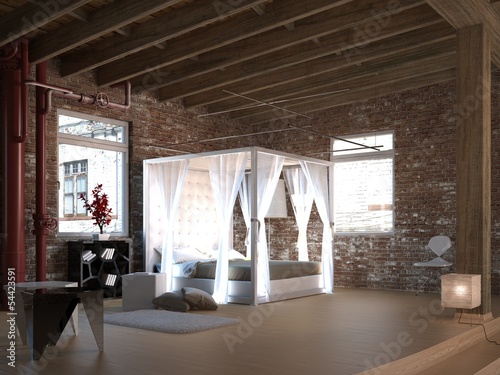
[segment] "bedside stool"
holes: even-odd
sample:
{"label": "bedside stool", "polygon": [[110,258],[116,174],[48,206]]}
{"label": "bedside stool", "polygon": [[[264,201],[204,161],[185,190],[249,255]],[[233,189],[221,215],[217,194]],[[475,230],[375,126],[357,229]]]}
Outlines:
{"label": "bedside stool", "polygon": [[162,273],[157,273],[139,272],[122,276],[122,309],[126,311],[144,309],[152,309],[155,307],[152,302],[152,299],[166,292],[166,274]]}

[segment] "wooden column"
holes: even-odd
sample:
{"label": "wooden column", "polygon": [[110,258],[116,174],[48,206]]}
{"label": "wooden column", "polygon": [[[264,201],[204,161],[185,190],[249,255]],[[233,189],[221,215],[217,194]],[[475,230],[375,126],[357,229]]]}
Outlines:
{"label": "wooden column", "polygon": [[457,185],[457,227],[456,252],[457,273],[481,274],[481,296],[483,304],[472,313],[481,315],[485,319],[491,318],[491,156],[491,56],[489,34],[483,25],[475,25],[457,30]]}

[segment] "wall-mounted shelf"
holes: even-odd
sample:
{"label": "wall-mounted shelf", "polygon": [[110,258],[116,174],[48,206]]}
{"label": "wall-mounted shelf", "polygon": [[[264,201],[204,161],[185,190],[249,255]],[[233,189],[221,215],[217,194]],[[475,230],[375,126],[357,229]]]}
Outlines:
{"label": "wall-mounted shelf", "polygon": [[129,241],[110,241],[72,241],[68,242],[68,277],[70,281],[78,281],[80,286],[92,289],[104,289],[104,297],[112,297],[121,296],[122,282],[121,276],[130,272],[130,267],[129,254],[130,250]]}

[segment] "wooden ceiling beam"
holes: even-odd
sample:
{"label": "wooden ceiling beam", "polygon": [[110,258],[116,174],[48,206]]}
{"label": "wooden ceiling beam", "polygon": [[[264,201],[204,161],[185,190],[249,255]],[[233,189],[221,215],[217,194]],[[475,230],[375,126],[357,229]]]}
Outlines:
{"label": "wooden ceiling beam", "polygon": [[[312,102],[305,103],[301,105],[292,107],[297,111],[310,114],[331,109],[335,107],[341,106],[364,101],[393,94],[423,87],[442,82],[450,81],[456,79],[456,69],[452,68],[434,72],[426,72],[419,76],[414,76],[397,80],[392,80],[386,81],[380,80],[375,83],[370,85],[364,84],[360,87],[353,89],[348,92],[344,93],[324,99],[316,99]],[[254,116],[249,120],[249,124],[254,125],[271,122],[269,121],[283,120],[295,117],[285,112],[280,113],[277,109],[276,111],[259,114]],[[390,73],[388,77],[390,80]]]}
{"label": "wooden ceiling beam", "polygon": [[81,9],[77,9],[69,13],[72,17],[82,22],[88,22],[90,18],[90,15],[88,11],[84,11],[86,10],[79,8]]}
{"label": "wooden ceiling beam", "polygon": [[[375,20],[363,11],[359,16],[365,21],[358,25],[347,24],[345,28],[340,26],[342,31],[327,35],[320,39],[320,45],[315,44],[311,41],[285,49],[239,64],[226,68],[223,75],[208,74],[189,80],[166,86],[160,90],[159,97],[161,101],[174,99],[192,95],[219,88],[226,87],[231,84],[250,79],[258,79],[260,75],[267,74],[285,68],[323,58],[330,59],[329,55],[342,55],[347,48],[354,45],[359,37],[359,29],[363,29],[365,25]],[[385,27],[381,27],[378,33],[367,39],[363,39],[363,43],[370,44],[380,40],[442,22],[441,18],[431,8],[424,4],[419,7],[401,11],[394,15]],[[331,24],[343,25],[333,19]],[[369,14],[376,14],[372,9]],[[349,55],[342,56],[347,60]]]}
{"label": "wooden ceiling beam", "polygon": [[107,39],[96,46],[89,47],[63,57],[61,72],[62,76],[70,76],[114,61],[147,48],[152,47],[198,28],[203,27],[227,17],[232,16],[240,12],[247,10],[253,6],[259,5],[270,0],[243,0],[238,2],[236,6],[222,9],[215,7],[213,0],[199,0],[182,7],[171,11],[130,29],[130,35],[125,37],[118,35]]}
{"label": "wooden ceiling beam", "polygon": [[[456,68],[456,55],[454,50],[443,44],[438,43],[432,53],[428,54],[422,51],[418,53],[409,53],[405,56],[401,55],[397,58],[383,58],[354,67],[349,67],[317,77],[309,82],[299,82],[289,87],[292,94],[288,94],[284,90],[272,92],[271,101],[282,100],[291,100],[283,103],[283,107],[295,106],[301,106],[315,100],[347,95],[352,91],[364,86],[377,85],[384,82],[397,81],[419,76],[426,73]],[[233,112],[231,117],[237,119],[253,117],[261,112],[268,112],[269,108],[262,107]],[[336,90],[348,90],[350,91],[323,97],[295,101],[291,99],[335,91]],[[267,102],[271,100],[262,98],[259,92],[249,95]]]}
{"label": "wooden ceiling beam", "polygon": [[94,11],[90,16],[90,20],[85,23],[76,21],[62,26],[40,37],[33,40],[30,44],[30,49],[29,58],[30,62],[35,64],[61,54],[81,45],[140,19],[154,12],[159,11],[176,3],[180,2],[180,0],[172,0],[168,1],[156,0],[122,0],[119,2],[113,2]]}
{"label": "wooden ceiling beam", "polygon": [[[252,82],[243,81],[237,84],[227,86],[226,89],[235,92],[249,94],[262,92],[267,89],[271,90],[282,87],[287,87],[292,83],[296,81],[309,82],[314,76],[322,77],[325,73],[348,67],[356,67],[366,62],[382,58],[397,59],[399,55],[421,51],[425,52],[427,48],[432,49],[434,44],[449,41],[449,48],[454,48],[455,32],[445,21],[430,27],[399,35],[386,39],[366,44],[363,48],[355,47],[339,51],[338,55],[332,55],[259,77],[258,82],[255,78]],[[186,107],[195,107],[217,103],[211,110],[225,110],[232,104],[223,102],[229,100],[235,100],[224,93],[219,88],[205,93],[184,97]],[[260,97],[268,99],[268,95]]]}
{"label": "wooden ceiling beam", "polygon": [[[406,47],[402,44],[394,47],[392,54],[376,54],[372,52],[378,49],[375,45],[373,51],[366,51],[364,56],[355,56],[352,63],[338,69],[299,79],[292,82],[276,82],[268,88],[256,89],[243,91],[237,87],[231,87],[230,90],[243,93],[247,95],[254,96],[267,101],[290,99],[306,96],[320,92],[328,92],[339,89],[334,85],[347,79],[352,79],[354,74],[366,75],[379,73],[388,66],[397,66],[389,64],[397,61],[401,64],[411,62],[411,54],[415,54],[415,58],[421,58],[426,57],[426,48],[429,52],[428,57],[436,58],[442,55],[449,56],[453,51],[453,45],[455,41],[451,39],[438,41],[425,41],[418,43],[416,38],[405,38],[411,41]],[[226,111],[247,105],[248,103],[238,98],[228,97],[224,100],[208,105],[208,112],[215,112]],[[404,43],[405,39],[402,35],[399,42]],[[439,51],[443,47],[446,51]],[[409,69],[407,75],[412,74]]]}
{"label": "wooden ceiling beam", "polygon": [[[296,28],[292,33],[280,28],[276,28],[265,33],[250,37],[221,48],[216,49],[200,55],[200,62],[196,64],[187,60],[181,61],[156,70],[153,74],[141,75],[131,79],[134,92],[156,89],[190,79],[234,65],[270,53],[285,49],[310,40],[317,40],[321,37],[349,28],[353,28],[366,22],[366,17],[373,18],[389,12],[387,2],[361,2],[355,1],[320,13],[301,20],[296,21]],[[424,5],[426,1],[400,0],[398,8],[398,12]],[[235,55],[235,50],[240,52]]]}
{"label": "wooden ceiling beam", "polygon": [[256,12],[240,14],[208,28],[197,29],[187,35],[181,36],[170,41],[169,48],[162,52],[146,50],[130,55],[126,58],[100,67],[97,71],[98,85],[106,85],[116,83],[146,73],[151,72],[168,65],[217,48],[222,47],[251,36],[259,34],[309,16],[341,5],[354,0],[310,0],[305,2],[301,0],[275,0],[267,6],[265,14],[259,16]]}
{"label": "wooden ceiling beam", "polygon": [[500,10],[492,5],[490,0],[425,0],[433,8],[456,29],[458,29],[479,24],[483,24],[489,30],[491,39],[492,51],[492,61],[496,66],[500,66]]}
{"label": "wooden ceiling beam", "polygon": [[89,2],[91,0],[73,0],[60,3],[56,2],[51,6],[48,2],[42,3],[27,3],[0,17],[0,47],[30,33],[47,24],[61,16],[75,11],[81,6]]}

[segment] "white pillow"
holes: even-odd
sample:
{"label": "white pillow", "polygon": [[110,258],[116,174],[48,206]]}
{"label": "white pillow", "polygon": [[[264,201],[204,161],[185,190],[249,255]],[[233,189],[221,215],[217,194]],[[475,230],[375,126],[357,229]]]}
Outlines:
{"label": "white pillow", "polygon": [[[229,251],[229,258],[227,259],[245,259],[245,256],[238,251],[232,249],[230,250]],[[219,256],[219,250],[214,250],[213,252],[212,259],[217,259]]]}
{"label": "white pillow", "polygon": [[216,250],[210,249],[206,249],[197,247],[196,250],[203,254],[207,257],[207,259],[215,258],[216,260],[218,252]]}
{"label": "white pillow", "polygon": [[245,259],[245,256],[243,255],[239,252],[233,249],[232,248],[229,252],[229,259]]}
{"label": "white pillow", "polygon": [[173,250],[173,263],[179,263],[196,260],[208,259],[207,255],[204,254],[194,248],[187,247],[181,249],[177,248]]}

